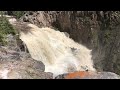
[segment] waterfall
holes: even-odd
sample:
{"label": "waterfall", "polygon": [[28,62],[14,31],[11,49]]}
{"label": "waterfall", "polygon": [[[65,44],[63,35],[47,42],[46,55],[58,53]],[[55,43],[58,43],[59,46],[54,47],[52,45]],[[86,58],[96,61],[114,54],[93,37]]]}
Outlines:
{"label": "waterfall", "polygon": [[44,28],[40,28],[32,24],[28,24],[28,28],[29,26],[30,28],[29,32],[25,33],[22,30],[20,33],[20,38],[26,45],[33,59],[40,61],[42,61],[45,65],[45,72],[52,72],[54,75],[54,77],[60,74],[77,71],[84,71],[86,70],[95,71],[95,68],[93,66],[93,60],[91,58],[91,50],[90,50],[84,46],[80,44],[79,44],[70,38],[66,36],[63,32],[57,31],[51,28],[46,27]]}

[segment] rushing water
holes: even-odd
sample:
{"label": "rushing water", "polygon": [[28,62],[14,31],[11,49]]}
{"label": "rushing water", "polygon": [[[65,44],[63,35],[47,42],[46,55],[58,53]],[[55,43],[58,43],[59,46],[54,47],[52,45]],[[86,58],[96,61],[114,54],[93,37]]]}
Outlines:
{"label": "rushing water", "polygon": [[81,71],[88,70],[95,71],[95,69],[93,67],[93,60],[91,58],[91,50],[88,49],[84,46],[75,42],[64,34],[63,32],[57,31],[53,29],[47,27],[45,28],[40,28],[32,24],[28,24],[29,28],[30,26],[31,28],[28,33],[20,32],[20,38],[26,45],[33,59],[34,58],[35,60],[42,61],[45,65],[45,72],[52,72],[54,75],[55,76],[59,74],[61,74],[76,71]]}

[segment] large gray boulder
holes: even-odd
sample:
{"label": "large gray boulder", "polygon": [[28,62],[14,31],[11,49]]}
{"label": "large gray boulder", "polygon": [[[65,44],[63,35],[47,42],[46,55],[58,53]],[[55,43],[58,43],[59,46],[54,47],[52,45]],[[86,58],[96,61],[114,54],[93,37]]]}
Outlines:
{"label": "large gray boulder", "polygon": [[11,50],[10,50],[6,48],[0,48],[0,79],[51,79],[53,78],[53,74],[49,72],[44,72],[45,70],[45,66],[42,62],[38,61],[35,60],[31,58],[29,54],[24,52],[18,52]]}

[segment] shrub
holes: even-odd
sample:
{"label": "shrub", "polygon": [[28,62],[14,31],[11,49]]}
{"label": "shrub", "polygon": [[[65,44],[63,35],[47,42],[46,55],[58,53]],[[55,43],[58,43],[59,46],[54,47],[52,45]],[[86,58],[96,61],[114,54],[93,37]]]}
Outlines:
{"label": "shrub", "polygon": [[11,34],[15,35],[16,32],[15,31],[12,26],[9,22],[6,17],[2,16],[0,18],[0,44],[5,45],[8,43],[5,41],[6,35]]}

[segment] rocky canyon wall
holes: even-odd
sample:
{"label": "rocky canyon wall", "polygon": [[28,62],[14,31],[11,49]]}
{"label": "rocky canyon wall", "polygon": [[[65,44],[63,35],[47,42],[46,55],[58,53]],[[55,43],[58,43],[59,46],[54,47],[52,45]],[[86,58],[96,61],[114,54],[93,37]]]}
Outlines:
{"label": "rocky canyon wall", "polygon": [[21,21],[28,22],[29,22],[36,25],[40,27],[50,27],[55,28],[63,32],[65,32],[69,33],[70,37],[81,44],[82,44],[93,50],[92,52],[95,68],[99,71],[109,71],[114,72],[118,74],[120,74],[120,33],[119,28],[120,30],[120,12],[118,11],[33,11],[27,11],[25,15],[22,18],[21,16]]}

